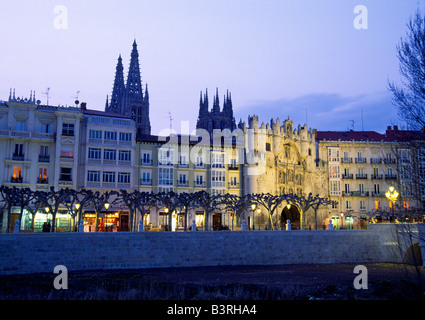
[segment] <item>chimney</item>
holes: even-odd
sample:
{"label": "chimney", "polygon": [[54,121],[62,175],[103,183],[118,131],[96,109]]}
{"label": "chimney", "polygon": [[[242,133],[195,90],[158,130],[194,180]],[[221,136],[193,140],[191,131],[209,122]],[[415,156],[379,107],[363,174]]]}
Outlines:
{"label": "chimney", "polygon": [[86,102],[82,102],[80,105],[81,110],[87,110],[86,106]]}

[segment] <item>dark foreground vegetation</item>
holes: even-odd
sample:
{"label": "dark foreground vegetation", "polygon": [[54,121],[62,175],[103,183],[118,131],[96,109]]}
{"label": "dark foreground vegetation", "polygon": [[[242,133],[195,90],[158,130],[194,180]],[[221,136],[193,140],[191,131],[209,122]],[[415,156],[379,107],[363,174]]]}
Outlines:
{"label": "dark foreground vegetation", "polygon": [[425,300],[425,289],[424,282],[425,270],[421,266],[421,275],[418,275],[412,267],[393,264],[366,265],[369,271],[368,289],[356,290],[353,285],[353,265],[279,266],[195,268],[148,270],[68,272],[68,290],[54,290],[53,283],[56,274],[0,276],[0,300],[152,300],[419,300]]}

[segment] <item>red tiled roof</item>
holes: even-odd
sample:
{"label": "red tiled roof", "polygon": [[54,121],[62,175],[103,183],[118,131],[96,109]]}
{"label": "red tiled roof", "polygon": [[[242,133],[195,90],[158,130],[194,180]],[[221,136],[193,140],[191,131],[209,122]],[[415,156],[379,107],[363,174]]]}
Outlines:
{"label": "red tiled roof", "polygon": [[425,140],[425,130],[418,131],[408,130],[399,130],[395,125],[393,129],[389,125],[384,135],[374,131],[352,131],[354,130],[346,131],[316,131],[316,141],[322,141],[324,140],[329,141],[339,141],[337,140],[346,141],[384,141],[388,142],[393,141],[404,142],[416,140]]}
{"label": "red tiled roof", "polygon": [[319,141],[325,140],[336,141],[340,140],[343,141],[349,141],[353,140],[356,141],[378,141],[385,140],[385,135],[379,133],[374,131],[355,131],[349,130],[351,131],[317,131],[316,139]]}

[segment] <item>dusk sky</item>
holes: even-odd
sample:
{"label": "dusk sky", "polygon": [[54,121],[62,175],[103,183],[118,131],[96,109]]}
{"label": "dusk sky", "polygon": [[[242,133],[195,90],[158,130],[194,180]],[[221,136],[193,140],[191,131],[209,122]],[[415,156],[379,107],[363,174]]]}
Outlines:
{"label": "dusk sky", "polygon": [[[395,47],[406,33],[406,24],[417,8],[424,9],[425,1],[411,0],[260,0],[159,0],[129,1],[31,0],[6,1],[0,2],[0,100],[8,100],[10,88],[14,88],[17,96],[29,97],[31,89],[36,91],[36,98],[46,104],[46,89],[50,87],[49,105],[73,105],[76,95],[91,109],[104,110],[106,96],[111,94],[118,54],[122,54],[125,78],[127,74],[133,40],[137,41],[143,86],[148,82],[150,101],[150,116],[153,135],[169,127],[168,112],[172,117],[172,128],[181,133],[181,121],[189,121],[190,130],[195,128],[198,112],[200,91],[208,88],[211,108],[213,95],[218,86],[221,105],[227,89],[231,92],[236,122],[247,121],[249,115],[257,114],[261,122],[268,123],[271,118],[292,119],[295,125],[307,123],[309,127],[324,131],[329,130],[341,131],[346,129],[385,131],[387,125],[404,125],[399,120],[387,86],[388,79],[400,83],[399,67]],[[353,22],[359,14],[353,10],[358,4],[367,7],[367,29],[356,29]],[[64,13],[64,7],[67,20],[58,20]]]}

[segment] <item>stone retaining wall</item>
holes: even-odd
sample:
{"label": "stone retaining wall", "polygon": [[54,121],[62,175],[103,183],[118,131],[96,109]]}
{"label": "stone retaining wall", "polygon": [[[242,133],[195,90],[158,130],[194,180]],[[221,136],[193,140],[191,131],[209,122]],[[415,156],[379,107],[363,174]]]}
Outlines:
{"label": "stone retaining wall", "polygon": [[10,274],[52,272],[56,265],[65,265],[69,271],[76,270],[142,268],[234,265],[312,264],[394,262],[398,259],[394,249],[395,245],[390,228],[385,226],[368,230],[268,231],[222,231],[200,232],[133,232],[111,233],[40,233],[0,234],[0,274]]}

